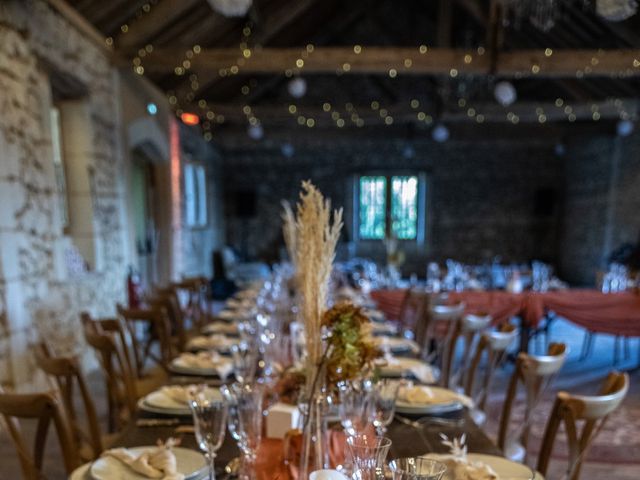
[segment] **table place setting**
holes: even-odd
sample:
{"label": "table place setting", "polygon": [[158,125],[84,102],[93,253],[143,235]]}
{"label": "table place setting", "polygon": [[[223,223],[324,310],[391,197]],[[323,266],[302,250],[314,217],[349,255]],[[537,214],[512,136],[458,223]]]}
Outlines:
{"label": "table place setting", "polygon": [[419,359],[406,357],[398,357],[388,354],[375,363],[382,377],[397,378],[402,378],[413,377],[421,383],[428,384],[432,384],[437,381],[440,373],[437,368]]}
{"label": "table place setting", "polygon": [[229,357],[225,357],[214,351],[202,351],[195,353],[186,352],[173,359],[169,366],[169,372],[182,375],[209,376],[216,376],[225,381],[233,371],[233,362]]}
{"label": "table place setting", "polygon": [[419,345],[414,341],[409,339],[384,335],[383,335],[373,337],[373,343],[384,352],[399,353],[408,353],[417,354],[421,351]]}
{"label": "table place setting", "polygon": [[437,414],[461,409],[464,407],[473,408],[474,404],[472,399],[464,395],[445,388],[420,385],[407,384],[400,387],[396,404],[396,410],[400,413],[412,415],[421,414]]}
{"label": "table place setting", "polygon": [[208,350],[215,350],[221,353],[228,353],[231,349],[232,346],[238,343],[238,339],[221,334],[215,334],[208,336],[197,336],[191,339],[187,344],[187,350],[193,351]]}
{"label": "table place setting", "polygon": [[239,329],[237,324],[233,323],[217,321],[206,325],[202,329],[202,333],[206,335],[223,334],[229,336],[237,336],[239,333]]}
{"label": "table place setting", "polygon": [[70,475],[69,480],[139,480],[150,479],[173,480],[200,480],[206,477],[208,470],[206,461],[204,456],[195,450],[178,447],[178,443],[174,438],[170,438],[165,442],[158,441],[156,446],[144,446],[129,448],[116,448],[104,451],[100,457],[95,461],[81,466]]}
{"label": "table place setting", "polygon": [[147,395],[139,400],[138,407],[142,410],[147,412],[166,415],[187,416],[191,414],[189,403],[194,393],[198,392],[207,399],[211,401],[221,401],[222,397],[218,388],[204,387],[197,385],[167,385]]}

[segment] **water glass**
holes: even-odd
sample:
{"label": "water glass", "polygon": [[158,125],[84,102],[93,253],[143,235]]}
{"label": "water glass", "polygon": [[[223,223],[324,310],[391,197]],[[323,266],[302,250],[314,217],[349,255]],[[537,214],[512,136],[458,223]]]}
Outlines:
{"label": "water glass", "polygon": [[243,383],[251,382],[255,377],[257,367],[258,353],[258,347],[248,342],[242,342],[231,346],[231,352],[234,376],[238,382]]}
{"label": "water glass", "polygon": [[392,443],[390,439],[386,437],[381,437],[373,435],[360,433],[347,437],[347,443],[349,451],[353,460],[353,475],[354,479],[363,480],[373,480],[384,479],[385,460]]}
{"label": "water glass", "polygon": [[373,398],[374,396],[375,413],[373,423],[379,435],[384,435],[388,426],[393,420],[395,412],[395,407],[400,385],[400,381],[389,379],[381,379],[374,385]]}
{"label": "water glass", "polygon": [[228,414],[228,419],[227,423],[228,430],[232,437],[237,443],[240,450],[244,455],[245,450],[240,431],[238,411],[238,402],[234,391],[228,385],[223,385],[219,388],[224,402],[227,406]]}
{"label": "water glass", "polygon": [[190,400],[189,404],[192,412],[196,440],[199,447],[206,455],[209,461],[209,480],[215,480],[215,468],[214,464],[216,453],[222,445],[224,438],[227,419],[227,408],[226,404],[218,400],[212,400],[206,397],[203,391],[194,394]]}
{"label": "water glass", "polygon": [[402,458],[394,460],[389,463],[389,467],[392,473],[393,480],[441,480],[447,469],[445,464],[429,458],[421,457],[410,457],[408,458]]}
{"label": "water glass", "polygon": [[345,382],[339,386],[339,412],[340,420],[345,432],[349,435],[354,435],[363,432],[366,427],[371,423],[374,414],[373,393],[372,384],[370,380],[356,382]]}

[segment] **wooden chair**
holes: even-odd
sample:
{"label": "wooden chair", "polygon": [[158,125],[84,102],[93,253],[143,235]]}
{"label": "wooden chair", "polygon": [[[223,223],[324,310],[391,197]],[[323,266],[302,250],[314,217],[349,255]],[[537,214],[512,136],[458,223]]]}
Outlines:
{"label": "wooden chair", "polygon": [[[591,396],[573,395],[567,392],[558,392],[545,432],[538,460],[537,469],[541,474],[546,475],[552,451],[560,425],[563,424],[567,437],[569,456],[568,461],[567,480],[578,480],[580,474],[582,463],[590,445],[606,421],[608,415],[618,408],[624,399],[629,389],[629,378],[627,373],[612,372],[608,376],[597,396]],[[582,431],[579,432],[578,422],[583,422]]]}
{"label": "wooden chair", "polygon": [[182,289],[188,292],[188,299],[186,307],[188,315],[194,323],[194,327],[199,330],[211,320],[211,310],[209,302],[209,294],[210,284],[208,279],[202,275],[195,277],[184,277],[182,281],[174,284],[174,288]]}
{"label": "wooden chair", "polygon": [[169,287],[170,288],[157,289],[149,301],[152,308],[159,309],[164,309],[170,322],[171,340],[176,346],[179,351],[184,351],[188,338],[188,331],[187,320],[183,311],[178,295],[177,288]]}
{"label": "wooden chair", "polygon": [[[451,377],[449,386],[463,391],[471,362],[472,355],[479,341],[483,331],[490,327],[492,320],[491,315],[485,315],[465,314],[461,321],[459,338],[461,338],[464,344],[463,353],[458,363],[458,366],[452,365],[451,370]],[[455,354],[451,362],[455,363]],[[456,347],[454,346],[454,352]]]}
{"label": "wooden chair", "polygon": [[[175,355],[171,340],[170,322],[165,308],[157,306],[149,308],[137,309],[129,309],[117,304],[118,314],[128,326],[132,336],[137,377],[142,375],[150,358],[163,368],[166,369]],[[154,352],[153,346],[157,341],[158,351]]]}
{"label": "wooden chair", "polygon": [[[484,424],[486,420],[485,409],[495,370],[506,358],[508,348],[514,343],[518,336],[518,330],[512,324],[503,324],[497,330],[484,332],[480,337],[474,354],[466,370],[464,393],[474,400],[475,407],[471,413],[474,420],[478,425]],[[481,363],[486,356],[486,364],[479,382],[480,388],[476,389],[476,380]]]}
{"label": "wooden chair", "polygon": [[[139,396],[136,386],[134,372],[131,361],[127,360],[127,356],[116,339],[118,334],[115,330],[116,318],[109,321],[93,321],[85,312],[82,316],[84,335],[87,342],[97,353],[105,377],[108,405],[108,431],[113,432],[117,430],[121,430],[134,415],[136,410],[136,402]],[[115,329],[111,331],[106,330],[104,326],[110,326]]]}
{"label": "wooden chair", "polygon": [[452,373],[452,367],[456,344],[461,332],[461,321],[465,307],[465,303],[461,303],[454,305],[446,305],[440,304],[430,305],[428,309],[428,316],[423,343],[423,355],[424,359],[431,363],[437,360],[440,362],[441,373],[440,384],[444,387],[448,388],[450,384]]}
{"label": "wooden chair", "polygon": [[[52,357],[50,350],[43,341],[34,347],[34,355],[37,366],[47,374],[54,379],[62,399],[66,416],[69,421],[71,432],[74,436],[74,440],[79,449],[79,456],[84,461],[89,461],[97,459],[104,449],[104,444],[94,403],[81,370],[77,357]],[[75,404],[75,389],[76,385],[78,390],[84,411],[85,421],[81,423]]]}
{"label": "wooden chair", "polygon": [[[549,387],[556,375],[564,364],[566,356],[566,346],[561,343],[550,343],[546,356],[532,356],[522,352],[518,355],[514,372],[509,383],[499,427],[498,438],[498,444],[507,458],[522,462],[526,460],[530,417],[545,389]],[[525,388],[525,410],[523,422],[515,434],[508,436],[508,430],[514,401],[520,384]]]}
{"label": "wooden chair", "polygon": [[[0,386],[0,413],[3,427],[7,431],[16,450],[21,467],[22,475],[25,480],[44,480],[46,476],[43,471],[43,462],[46,442],[50,426],[52,421],[57,434],[62,454],[65,470],[68,475],[80,465],[75,443],[66,420],[59,399],[51,393],[20,394],[6,393]],[[18,419],[37,419],[37,425],[34,444],[33,454],[30,453]]]}
{"label": "wooden chair", "polygon": [[413,289],[408,289],[403,302],[399,319],[402,330],[413,332],[415,340],[420,343],[419,338],[426,319],[426,313],[428,302],[428,293]]}

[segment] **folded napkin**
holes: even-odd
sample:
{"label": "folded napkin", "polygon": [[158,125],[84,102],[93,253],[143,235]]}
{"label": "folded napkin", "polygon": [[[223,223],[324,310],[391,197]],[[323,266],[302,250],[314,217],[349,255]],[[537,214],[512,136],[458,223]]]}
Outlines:
{"label": "folded napkin", "polygon": [[227,378],[233,369],[232,363],[227,359],[222,357],[216,352],[205,351],[207,352],[189,353],[184,353],[175,361],[181,366],[200,369],[213,369],[219,377],[223,379]]}
{"label": "folded napkin", "polygon": [[175,444],[174,439],[169,438],[166,443],[145,450],[141,453],[134,453],[125,448],[117,448],[108,450],[103,452],[102,456],[111,457],[116,459],[124,464],[137,473],[148,478],[168,480],[184,480],[185,476],[177,471],[176,459],[172,449]]}
{"label": "folded napkin", "polygon": [[209,324],[204,327],[203,331],[207,333],[236,334],[238,331],[238,326],[232,323],[220,322],[215,322]]}
{"label": "folded napkin", "polygon": [[194,337],[189,343],[189,348],[207,349],[212,348],[229,348],[233,344],[238,342],[233,339],[229,338],[222,334],[216,334],[211,336],[202,336]]}
{"label": "folded napkin", "polygon": [[488,465],[482,462],[470,460],[468,457],[461,457],[453,455],[439,455],[437,459],[447,466],[447,478],[458,480],[499,480],[497,473]]}
{"label": "folded napkin", "polygon": [[160,391],[166,396],[178,403],[188,405],[190,399],[195,395],[199,388],[197,385],[187,385],[185,386],[179,385],[162,386]]}
{"label": "folded napkin", "polygon": [[412,359],[399,359],[388,352],[384,355],[383,359],[388,369],[398,372],[401,374],[408,370],[419,382],[428,384],[436,382],[436,380],[431,366],[421,361],[415,361]]}

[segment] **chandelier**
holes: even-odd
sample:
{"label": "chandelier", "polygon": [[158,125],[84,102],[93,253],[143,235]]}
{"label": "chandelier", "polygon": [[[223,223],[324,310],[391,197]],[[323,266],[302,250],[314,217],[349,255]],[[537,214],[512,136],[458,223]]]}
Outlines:
{"label": "chandelier", "polygon": [[226,17],[242,17],[246,15],[252,4],[252,0],[208,0],[211,7],[216,11]]}

